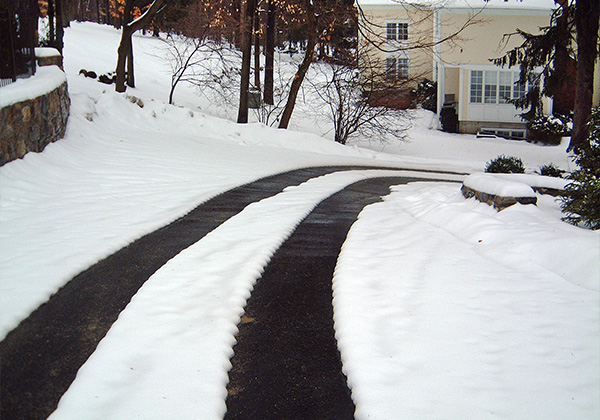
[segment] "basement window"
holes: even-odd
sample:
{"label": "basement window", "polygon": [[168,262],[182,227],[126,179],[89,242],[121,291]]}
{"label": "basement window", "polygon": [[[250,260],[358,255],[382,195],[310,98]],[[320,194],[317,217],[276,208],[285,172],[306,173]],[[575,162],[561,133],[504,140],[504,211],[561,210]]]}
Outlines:
{"label": "basement window", "polygon": [[482,127],[477,134],[477,137],[483,138],[488,137],[499,137],[507,139],[524,140],[526,137],[526,129],[518,129],[496,128],[484,128]]}

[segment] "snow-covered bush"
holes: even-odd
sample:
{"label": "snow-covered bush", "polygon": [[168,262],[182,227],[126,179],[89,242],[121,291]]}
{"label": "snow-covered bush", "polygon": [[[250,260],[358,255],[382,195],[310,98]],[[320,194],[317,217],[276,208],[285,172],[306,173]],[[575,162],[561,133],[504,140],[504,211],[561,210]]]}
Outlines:
{"label": "snow-covered bush", "polygon": [[420,82],[416,88],[412,89],[413,100],[412,107],[416,108],[420,107],[424,109],[429,110],[433,112],[437,112],[437,83],[427,79],[425,79],[421,82]]}
{"label": "snow-covered bush", "polygon": [[561,207],[565,216],[563,220],[575,224],[582,224],[593,229],[600,229],[600,108],[596,108],[593,112],[588,126],[590,131],[589,139],[589,143],[577,151],[576,162],[580,168],[567,177],[572,181],[566,187],[565,195],[563,195]]}
{"label": "snow-covered bush", "polygon": [[508,157],[504,155],[501,155],[487,163],[485,168],[485,172],[490,173],[525,173],[525,168],[523,163],[521,159],[516,157]]}
{"label": "snow-covered bush", "polygon": [[563,136],[569,136],[572,128],[572,121],[571,117],[557,114],[555,115],[540,115],[527,122],[528,134],[529,132],[528,139],[532,141],[552,145],[556,145],[560,144]]}
{"label": "snow-covered bush", "polygon": [[562,178],[565,171],[564,171],[559,168],[553,163],[549,163],[541,166],[539,172],[540,175],[553,177]]}

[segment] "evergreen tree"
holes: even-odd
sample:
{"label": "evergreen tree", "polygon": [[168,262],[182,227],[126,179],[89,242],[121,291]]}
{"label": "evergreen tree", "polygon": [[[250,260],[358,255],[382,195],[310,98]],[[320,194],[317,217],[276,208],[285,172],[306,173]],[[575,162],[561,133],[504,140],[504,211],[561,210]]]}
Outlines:
{"label": "evergreen tree", "polygon": [[565,194],[562,199],[562,210],[566,215],[563,219],[574,224],[583,224],[594,229],[600,229],[600,108],[596,108],[592,114],[588,127],[590,135],[585,145],[577,150],[576,162],[580,168],[567,177],[572,181],[567,185]]}
{"label": "evergreen tree", "polygon": [[[522,115],[526,118],[534,118],[541,108],[539,103],[542,95],[554,97],[565,93],[565,81],[570,78],[569,57],[576,58],[576,87],[575,91],[573,132],[569,150],[574,150],[584,145],[587,141],[587,122],[591,112],[593,87],[594,63],[598,54],[598,34],[600,15],[600,2],[596,0],[573,0],[570,4],[568,0],[554,0],[559,6],[554,13],[551,26],[541,28],[542,34],[535,35],[519,30],[515,33],[524,38],[524,43],[508,52],[505,56],[492,60],[495,64],[512,66],[517,64],[521,66],[521,84],[541,76],[544,81],[541,90],[534,86],[525,96],[514,101],[515,105],[521,108],[531,107],[530,111]],[[536,70],[539,66],[543,69],[540,75],[536,76]],[[576,50],[571,46],[576,45]]]}
{"label": "evergreen tree", "polygon": [[[496,65],[512,67],[520,64],[520,83],[525,86],[529,82],[529,88],[523,97],[510,100],[517,108],[530,110],[521,115],[524,119],[531,120],[541,113],[541,100],[543,95],[552,98],[561,97],[566,89],[570,66],[575,55],[573,48],[575,27],[574,16],[575,8],[573,4],[569,5],[567,0],[557,0],[560,6],[552,14],[551,25],[540,28],[541,33],[534,34],[518,29],[515,33],[507,35],[509,37],[517,35],[524,39],[521,45],[509,51],[502,57],[490,60]],[[567,115],[569,110],[564,108],[556,111]]]}

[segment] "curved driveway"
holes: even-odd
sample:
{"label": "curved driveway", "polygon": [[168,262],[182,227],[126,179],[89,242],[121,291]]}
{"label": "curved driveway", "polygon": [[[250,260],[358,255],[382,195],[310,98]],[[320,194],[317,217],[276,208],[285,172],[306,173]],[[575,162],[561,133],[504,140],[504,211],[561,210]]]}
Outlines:
{"label": "curved driveway", "polygon": [[[391,185],[416,180],[405,178],[370,179],[355,184],[326,200],[306,219],[273,258],[248,303],[247,311],[261,319],[241,325],[239,341],[233,361],[227,418],[339,418],[339,413],[346,412],[345,418],[351,418],[354,410],[342,372],[333,331],[331,300],[331,278],[339,250],[353,221],[364,206],[387,194]],[[170,259],[251,203],[276,194],[288,186],[300,184],[310,178],[341,170],[367,168],[341,167],[324,167],[297,170],[261,179],[226,192],[208,201],[174,222],[143,237],[101,261],[75,277],[10,333],[0,344],[2,381],[1,404],[1,419],[45,419],[56,407],[60,398],[72,382],[80,366],[85,362],[136,292],[153,273]],[[258,387],[240,387],[238,383],[250,383],[245,375],[252,375],[251,370],[240,370],[238,360],[248,361],[254,349],[245,342],[260,342],[261,328],[251,328],[270,322],[268,317],[284,324],[272,324],[268,328],[289,329],[280,344],[303,350],[291,358],[296,367],[286,361],[274,363],[277,373],[288,372],[268,379],[284,382],[255,382]],[[270,294],[276,294],[282,283],[269,281],[269,276],[278,278],[282,270],[287,273],[297,271],[284,279],[285,289],[291,291],[293,284],[302,288],[289,296],[304,309],[294,309],[289,319],[283,316],[282,308],[292,309],[290,301],[264,306],[264,299],[274,303]],[[269,411],[248,416],[243,412],[254,401],[262,402],[253,406],[267,407]],[[286,393],[282,401],[279,391],[291,385],[299,392]],[[315,352],[309,353],[295,343],[306,342]],[[318,360],[309,374],[307,360]],[[275,310],[269,315],[258,310],[263,306]],[[276,391],[274,396],[263,393],[268,387]],[[317,334],[323,341],[310,345]],[[292,404],[290,397],[304,399]],[[305,304],[309,301],[317,304],[315,308]],[[310,291],[315,298],[304,299]],[[314,285],[306,284],[307,279],[315,281]],[[278,354],[290,354],[287,349]],[[314,411],[306,411],[308,407],[314,407]],[[259,364],[254,369],[263,369]]]}

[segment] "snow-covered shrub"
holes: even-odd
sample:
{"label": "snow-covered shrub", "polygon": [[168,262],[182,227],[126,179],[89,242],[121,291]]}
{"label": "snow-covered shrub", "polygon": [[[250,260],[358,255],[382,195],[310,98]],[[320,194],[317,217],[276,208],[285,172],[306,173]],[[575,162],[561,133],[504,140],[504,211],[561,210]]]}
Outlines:
{"label": "snow-covered shrub", "polygon": [[525,168],[523,163],[521,159],[516,157],[508,157],[504,155],[501,155],[487,163],[485,168],[485,172],[490,173],[525,173]]}
{"label": "snow-covered shrub", "polygon": [[572,121],[571,117],[557,114],[555,115],[540,115],[527,122],[528,134],[529,132],[528,139],[532,141],[552,145],[556,145],[560,144],[563,136],[569,136],[572,128]]}
{"label": "snow-covered shrub", "polygon": [[433,112],[437,112],[437,83],[427,79],[425,79],[421,82],[420,82],[416,88],[412,89],[411,93],[413,97],[413,102],[411,105],[414,109],[419,107]]}
{"label": "snow-covered shrub", "polygon": [[600,108],[596,108],[593,112],[588,126],[590,131],[589,143],[577,151],[576,162],[580,168],[566,177],[572,181],[567,185],[565,193],[562,198],[562,210],[565,215],[564,220],[573,224],[582,224],[593,229],[600,229]]}
{"label": "snow-covered shrub", "polygon": [[541,166],[539,172],[540,175],[553,177],[562,178],[565,171],[562,170],[552,163],[550,163]]}

